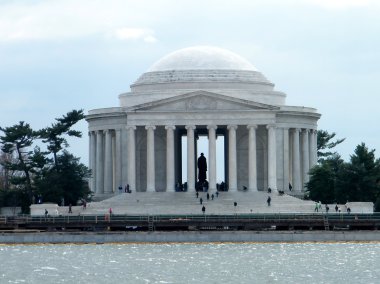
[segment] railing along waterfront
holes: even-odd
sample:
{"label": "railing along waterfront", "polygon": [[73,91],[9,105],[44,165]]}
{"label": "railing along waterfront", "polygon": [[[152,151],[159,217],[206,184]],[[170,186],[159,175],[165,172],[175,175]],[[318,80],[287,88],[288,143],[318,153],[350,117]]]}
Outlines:
{"label": "railing along waterfront", "polygon": [[323,220],[325,215],[330,221],[338,220],[336,221],[380,221],[380,213],[368,214],[328,213],[330,214],[300,214],[294,213],[290,214],[286,213],[271,214],[267,214],[237,214],[219,215],[205,214],[183,215],[178,214],[174,215],[120,215],[116,214],[94,215],[81,215],[43,216],[31,216],[27,215],[19,216],[0,216],[0,224],[5,224],[9,223],[18,224],[28,224],[47,223],[51,224],[58,223],[64,223],[68,224],[73,223],[90,223],[94,224],[108,222],[120,223],[129,222],[148,222],[149,217],[155,222],[173,222],[200,221],[204,222],[241,221],[292,221],[296,220],[307,221],[314,221]]}

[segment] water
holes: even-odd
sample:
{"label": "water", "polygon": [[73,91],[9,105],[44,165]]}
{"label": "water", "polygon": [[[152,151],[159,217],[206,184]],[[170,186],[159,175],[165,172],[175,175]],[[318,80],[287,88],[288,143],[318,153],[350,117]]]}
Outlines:
{"label": "water", "polygon": [[228,244],[119,244],[87,245],[0,245],[0,283],[139,283],[306,283],[380,283],[380,243],[278,243],[264,244],[260,243]]}

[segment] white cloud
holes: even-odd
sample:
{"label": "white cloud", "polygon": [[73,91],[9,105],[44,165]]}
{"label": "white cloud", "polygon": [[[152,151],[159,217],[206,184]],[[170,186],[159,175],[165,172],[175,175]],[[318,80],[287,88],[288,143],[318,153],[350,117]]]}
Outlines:
{"label": "white cloud", "polygon": [[372,0],[309,0],[312,4],[320,6],[327,9],[334,10],[349,9],[347,8],[365,7],[379,4],[376,1]]}
{"label": "white cloud", "polygon": [[142,40],[149,43],[157,41],[152,30],[137,28],[124,28],[120,29],[120,27],[129,27],[150,26],[152,23],[147,15],[142,12],[142,4],[137,5],[135,1],[109,0],[111,1],[89,0],[58,0],[54,1],[13,1],[6,4],[0,3],[0,41],[41,40],[62,40],[96,35],[101,36],[112,34],[117,29],[117,38],[124,39],[129,39]]}
{"label": "white cloud", "polygon": [[153,43],[157,41],[153,34],[154,33],[151,29],[134,28],[122,27],[124,28],[120,28],[115,31],[115,35],[118,39],[123,40],[143,40],[144,42]]}

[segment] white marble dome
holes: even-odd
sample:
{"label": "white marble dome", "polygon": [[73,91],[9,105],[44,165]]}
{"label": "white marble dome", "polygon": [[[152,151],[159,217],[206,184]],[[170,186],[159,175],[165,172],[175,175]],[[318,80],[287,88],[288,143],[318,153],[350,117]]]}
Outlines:
{"label": "white marble dome", "polygon": [[175,70],[244,70],[257,71],[257,69],[248,61],[242,57],[228,50],[216,47],[208,46],[194,46],[175,51],[165,56],[153,64],[148,70],[148,72]]}
{"label": "white marble dome", "polygon": [[195,46],[178,50],[168,54],[157,61],[130,86],[132,92],[121,94],[119,97],[121,106],[126,107],[181,95],[198,91],[206,91],[214,93],[256,102],[275,105],[284,105],[286,94],[274,90],[274,84],[270,81],[247,60],[231,51],[216,47],[208,46]]}

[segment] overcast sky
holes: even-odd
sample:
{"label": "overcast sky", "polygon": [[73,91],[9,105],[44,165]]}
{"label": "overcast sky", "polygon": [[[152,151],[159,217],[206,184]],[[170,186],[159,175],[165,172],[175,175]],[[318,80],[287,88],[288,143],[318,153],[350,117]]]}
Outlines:
{"label": "overcast sky", "polygon": [[[118,95],[129,90],[129,86],[159,58],[177,49],[197,45],[211,45],[228,49],[246,58],[271,81],[276,84],[276,89],[287,93],[287,105],[316,107],[322,115],[318,128],[337,133],[338,137],[346,137],[346,141],[337,149],[346,161],[359,143],[365,142],[370,149],[380,149],[380,136],[378,124],[380,120],[379,104],[380,54],[380,1],[362,0],[302,0],[192,1],[72,0],[56,0],[44,1],[22,0],[14,1],[0,0],[0,127],[10,126],[22,120],[28,122],[36,129],[48,126],[54,119],[73,109],[84,109],[87,114],[89,109],[118,106]],[[71,150],[87,164],[88,158],[87,122],[83,121],[76,127],[84,132],[84,139],[71,140]]]}

